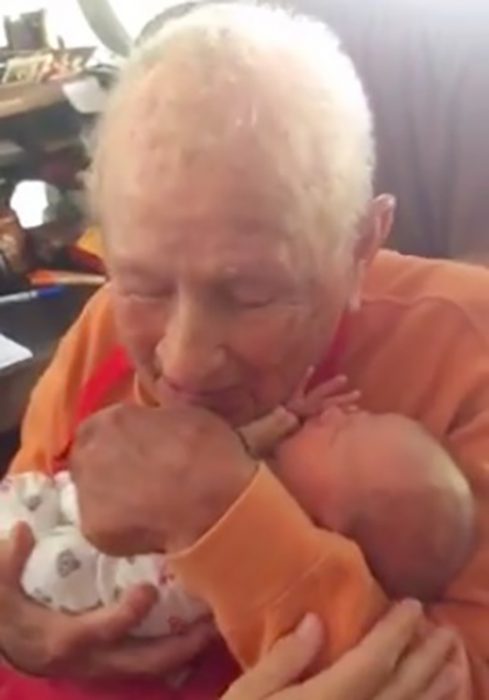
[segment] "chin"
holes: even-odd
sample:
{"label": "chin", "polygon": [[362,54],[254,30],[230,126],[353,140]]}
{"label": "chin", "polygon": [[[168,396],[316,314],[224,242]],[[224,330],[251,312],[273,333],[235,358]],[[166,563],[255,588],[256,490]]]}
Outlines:
{"label": "chin", "polygon": [[244,395],[240,392],[224,392],[213,396],[195,397],[187,399],[183,399],[175,395],[169,396],[168,391],[164,389],[158,394],[162,403],[170,401],[183,401],[191,405],[198,406],[214,413],[219,416],[231,426],[236,428],[246,425],[260,417],[266,413],[266,411],[261,411],[251,396]]}
{"label": "chin", "polygon": [[218,415],[222,418],[230,425],[237,428],[248,424],[258,418],[256,407],[252,401],[243,401],[241,397],[239,399],[231,397],[227,397],[223,399],[207,400],[197,401],[196,404]]}
{"label": "chin", "polygon": [[278,405],[270,406],[263,406],[250,399],[248,402],[242,402],[224,407],[209,408],[219,415],[231,425],[236,428],[245,426],[265,416],[275,409]]}
{"label": "chin", "polygon": [[198,397],[185,397],[173,390],[162,377],[155,376],[153,372],[141,366],[138,369],[138,376],[145,395],[151,400],[163,407],[183,403],[200,407],[208,410],[219,416],[230,425],[237,428],[248,424],[262,417],[271,411],[275,406],[264,405],[250,393],[234,389]]}

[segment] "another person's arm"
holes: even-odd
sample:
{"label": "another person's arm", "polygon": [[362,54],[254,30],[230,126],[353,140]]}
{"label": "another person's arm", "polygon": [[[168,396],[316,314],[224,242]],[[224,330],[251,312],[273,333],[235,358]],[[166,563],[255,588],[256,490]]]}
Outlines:
{"label": "another person's arm", "polygon": [[353,700],[442,700],[452,697],[457,691],[461,679],[457,666],[450,660],[457,640],[452,632],[438,628],[424,635],[420,635],[421,609],[418,603],[407,602],[397,606],[354,648],[329,668],[305,680],[306,675],[319,651],[322,643],[322,629],[319,620],[308,614],[293,632],[278,641],[256,666],[248,671],[231,687],[222,700]]}

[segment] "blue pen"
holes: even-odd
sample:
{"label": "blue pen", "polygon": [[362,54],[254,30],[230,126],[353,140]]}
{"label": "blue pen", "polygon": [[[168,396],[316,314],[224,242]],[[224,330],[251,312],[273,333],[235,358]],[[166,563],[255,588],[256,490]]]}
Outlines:
{"label": "blue pen", "polygon": [[37,289],[24,291],[7,295],[0,296],[0,306],[39,299],[49,298],[59,296],[64,291],[65,287],[62,285],[54,285]]}

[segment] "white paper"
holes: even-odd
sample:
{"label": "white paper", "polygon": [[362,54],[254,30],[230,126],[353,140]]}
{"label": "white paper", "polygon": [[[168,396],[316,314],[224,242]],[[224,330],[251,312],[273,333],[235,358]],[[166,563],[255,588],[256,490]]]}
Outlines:
{"label": "white paper", "polygon": [[0,370],[33,357],[32,352],[27,348],[8,338],[0,333]]}
{"label": "white paper", "polygon": [[93,76],[85,77],[79,79],[63,83],[62,88],[65,95],[73,107],[79,112],[83,114],[97,113],[102,111],[107,101],[108,92],[101,87],[97,79]]}

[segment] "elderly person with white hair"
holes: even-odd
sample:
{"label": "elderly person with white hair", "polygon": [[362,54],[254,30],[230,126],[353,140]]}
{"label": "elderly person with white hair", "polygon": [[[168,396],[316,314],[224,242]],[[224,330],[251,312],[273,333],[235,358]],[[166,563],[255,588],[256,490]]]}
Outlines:
{"label": "elderly person with white hair", "polygon": [[[390,196],[373,196],[374,143],[370,110],[352,65],[331,33],[313,22],[268,7],[206,6],[168,24],[135,54],[115,91],[102,122],[91,187],[104,241],[110,284],[95,296],[66,338],[32,397],[11,476],[33,470],[50,474],[71,463],[80,498],[82,530],[90,542],[106,553],[128,556],[165,550],[185,586],[208,603],[227,646],[247,672],[229,691],[230,698],[280,697],[377,699],[489,698],[488,643],[489,539],[487,461],[489,450],[489,364],[487,327],[488,271],[379,251],[390,229],[395,204]],[[273,474],[244,450],[234,431],[285,405],[312,367],[311,385],[344,373],[362,393],[362,408],[374,413],[398,414],[418,421],[442,446],[451,468],[461,472],[474,492],[477,531],[469,561],[437,600],[424,611],[410,602],[387,614],[392,604],[355,541],[329,530],[319,530]],[[40,607],[19,589],[19,575],[32,544],[27,528],[19,527],[0,549],[0,650],[18,671],[0,669],[5,697],[113,697],[91,684],[75,690],[64,682],[122,676],[124,693],[154,697],[217,697],[236,675],[227,651],[213,644],[213,627],[204,619],[174,637],[141,641],[129,635],[155,602],[153,588],[139,585],[110,606],[75,616]],[[191,674],[180,688],[163,689],[162,675],[191,662]],[[296,682],[316,656],[328,669],[306,683]],[[455,626],[462,638],[454,645],[437,625]],[[163,407],[160,423],[146,419],[152,407]],[[297,632],[277,643],[305,617]]]}

